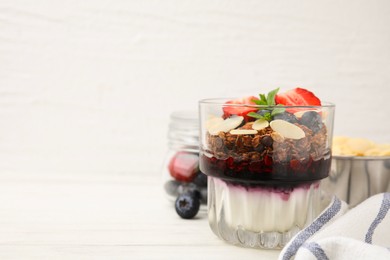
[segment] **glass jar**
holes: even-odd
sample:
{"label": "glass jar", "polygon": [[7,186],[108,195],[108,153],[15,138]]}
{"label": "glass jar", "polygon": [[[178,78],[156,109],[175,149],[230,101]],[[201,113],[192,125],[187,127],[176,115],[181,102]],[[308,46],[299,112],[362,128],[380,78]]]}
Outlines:
{"label": "glass jar", "polygon": [[180,196],[185,194],[189,194],[196,197],[202,205],[207,204],[207,176],[202,173],[199,169],[199,120],[197,111],[176,111],[171,114],[168,135],[168,146],[169,150],[165,159],[162,171],[164,190],[169,200],[173,201],[177,201]]}
{"label": "glass jar", "polygon": [[[201,132],[200,137],[200,168],[208,177],[208,216],[211,229],[220,238],[230,243],[247,247],[272,249],[281,248],[300,230],[307,226],[319,215],[321,202],[320,181],[329,175],[331,163],[331,151],[334,111],[334,104],[325,103],[321,106],[283,106],[283,113],[274,116],[274,111],[280,111],[281,107],[238,104],[227,104],[225,99],[210,99],[200,101]],[[269,113],[273,117],[257,119],[233,115],[226,116],[225,110],[240,111],[249,109],[260,115],[264,112]]]}

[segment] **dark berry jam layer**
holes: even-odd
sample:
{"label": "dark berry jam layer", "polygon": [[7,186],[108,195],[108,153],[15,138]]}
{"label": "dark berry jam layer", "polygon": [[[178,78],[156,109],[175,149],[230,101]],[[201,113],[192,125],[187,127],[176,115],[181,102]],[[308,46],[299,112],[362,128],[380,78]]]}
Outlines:
{"label": "dark berry jam layer", "polygon": [[200,157],[200,170],[207,175],[223,179],[230,182],[239,183],[247,183],[273,185],[278,185],[311,182],[319,180],[327,177],[329,173],[331,164],[331,155],[315,160],[311,158],[301,161],[297,160],[293,160],[286,162],[274,162],[271,156],[265,156],[263,160],[253,161],[236,160],[232,157],[228,157],[227,159],[219,159],[201,154]]}
{"label": "dark berry jam layer", "polygon": [[301,190],[318,189],[320,185],[320,181],[309,182],[299,183],[294,183],[272,184],[267,184],[267,185],[256,183],[252,183],[244,182],[240,183],[213,178],[212,181],[215,185],[218,183],[224,182],[229,188],[240,189],[244,191],[251,192],[266,193],[270,194],[270,193],[279,195],[282,200],[288,201],[291,195],[294,191]]}

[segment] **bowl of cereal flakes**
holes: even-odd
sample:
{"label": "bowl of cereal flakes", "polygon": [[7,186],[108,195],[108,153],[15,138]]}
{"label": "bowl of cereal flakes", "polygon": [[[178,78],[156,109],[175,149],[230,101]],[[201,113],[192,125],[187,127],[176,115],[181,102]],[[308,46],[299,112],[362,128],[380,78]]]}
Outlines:
{"label": "bowl of cereal flakes", "polygon": [[382,192],[390,192],[390,144],[379,144],[367,139],[346,137],[337,136],[333,138],[332,159],[331,171],[328,178],[322,180],[322,189],[329,194],[335,195],[339,198],[347,202],[352,208],[369,197]]}

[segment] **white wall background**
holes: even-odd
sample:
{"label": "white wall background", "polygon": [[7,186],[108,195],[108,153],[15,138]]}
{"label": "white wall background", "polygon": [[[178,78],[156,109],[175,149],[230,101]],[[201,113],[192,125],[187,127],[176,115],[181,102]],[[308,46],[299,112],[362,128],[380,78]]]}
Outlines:
{"label": "white wall background", "polygon": [[196,109],[198,99],[221,96],[238,96],[265,92],[279,86],[284,90],[298,86],[311,89],[323,100],[333,101],[337,105],[335,133],[339,134],[368,137],[380,142],[390,142],[390,0],[317,1],[213,0],[170,0],[164,1],[92,0],[88,1],[40,0],[1,0],[0,8],[0,172],[61,172],[130,173],[136,170],[154,174],[159,171],[166,148],[167,126],[170,112],[180,109]]}

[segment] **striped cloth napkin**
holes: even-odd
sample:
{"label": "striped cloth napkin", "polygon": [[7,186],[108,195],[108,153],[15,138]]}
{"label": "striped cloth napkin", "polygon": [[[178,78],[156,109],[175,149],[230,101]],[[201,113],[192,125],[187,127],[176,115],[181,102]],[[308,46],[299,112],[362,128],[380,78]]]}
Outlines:
{"label": "striped cloth napkin", "polygon": [[300,232],[284,247],[279,256],[279,260],[298,259],[351,259],[355,260],[360,259],[372,259],[379,260],[383,259],[390,260],[390,213],[388,214],[390,206],[390,193],[382,193],[371,197],[352,209],[348,210],[348,205],[334,196],[331,202],[314,222]]}

